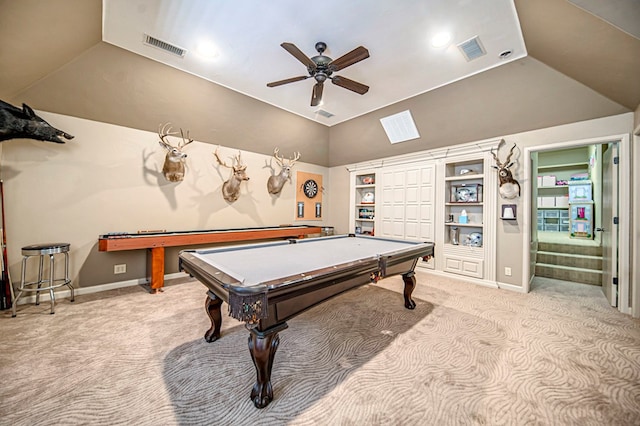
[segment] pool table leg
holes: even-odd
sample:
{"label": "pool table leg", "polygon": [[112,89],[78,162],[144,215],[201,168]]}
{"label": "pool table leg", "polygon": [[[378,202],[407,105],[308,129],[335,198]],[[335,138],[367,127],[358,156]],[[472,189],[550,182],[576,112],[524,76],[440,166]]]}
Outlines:
{"label": "pool table leg", "polygon": [[222,320],[221,311],[221,306],[224,301],[211,292],[208,292],[208,296],[205,303],[205,308],[208,315],[211,321],[211,328],[206,332],[204,337],[207,342],[211,342],[215,341],[220,338],[220,332]]}
{"label": "pool table leg", "polygon": [[256,408],[265,408],[273,399],[273,391],[271,381],[271,372],[276,351],[279,345],[279,339],[278,332],[288,327],[287,323],[282,323],[263,331],[252,329],[248,340],[249,349],[257,374],[257,380],[251,392],[251,398]]}
{"label": "pool table leg", "polygon": [[415,272],[411,271],[402,275],[404,283],[404,303],[406,308],[412,310],[416,308],[416,303],[412,300],[411,296],[416,284]]}

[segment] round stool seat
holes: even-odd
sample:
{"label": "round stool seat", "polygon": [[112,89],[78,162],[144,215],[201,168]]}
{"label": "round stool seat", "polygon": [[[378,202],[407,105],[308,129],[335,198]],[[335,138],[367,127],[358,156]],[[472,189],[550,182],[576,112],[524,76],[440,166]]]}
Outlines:
{"label": "round stool seat", "polygon": [[36,256],[53,254],[69,252],[70,248],[70,243],[45,243],[43,244],[34,244],[22,247],[22,256]]}

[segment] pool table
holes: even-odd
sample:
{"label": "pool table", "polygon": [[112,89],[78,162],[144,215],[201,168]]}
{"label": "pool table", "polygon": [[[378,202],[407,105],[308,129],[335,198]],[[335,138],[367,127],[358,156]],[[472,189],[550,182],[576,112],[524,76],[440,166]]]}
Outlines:
{"label": "pool table", "polygon": [[221,306],[224,301],[228,303],[230,316],[244,322],[249,330],[249,351],[256,369],[257,379],[251,392],[251,399],[257,408],[266,407],[273,399],[271,373],[274,357],[279,344],[278,333],[288,327],[286,321],[315,305],[349,289],[377,281],[388,276],[401,274],[404,282],[404,307],[414,309],[416,305],[411,296],[416,283],[414,269],[419,259],[433,257],[434,243],[414,242],[350,234],[317,238],[181,251],[179,255],[180,269],[190,274],[207,287],[206,311],[211,321],[211,325],[204,338],[211,343],[219,338],[222,319]]}

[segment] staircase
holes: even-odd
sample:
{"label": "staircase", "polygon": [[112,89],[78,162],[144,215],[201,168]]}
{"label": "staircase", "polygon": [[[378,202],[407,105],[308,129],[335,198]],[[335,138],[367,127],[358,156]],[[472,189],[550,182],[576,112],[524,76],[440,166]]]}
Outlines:
{"label": "staircase", "polygon": [[602,247],[543,242],[539,242],[536,261],[535,274],[537,276],[600,286],[602,282]]}

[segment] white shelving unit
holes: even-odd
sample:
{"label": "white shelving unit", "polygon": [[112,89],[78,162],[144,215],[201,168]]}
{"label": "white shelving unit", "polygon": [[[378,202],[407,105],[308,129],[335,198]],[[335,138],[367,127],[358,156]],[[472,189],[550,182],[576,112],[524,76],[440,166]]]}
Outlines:
{"label": "white shelving unit", "polygon": [[[569,233],[569,212],[568,197],[569,185],[538,185],[537,194],[539,198],[537,209],[537,231]],[[568,162],[559,164],[543,165],[538,166],[538,176],[554,176],[555,181],[569,181],[572,174],[588,172],[589,168],[589,161],[580,161],[578,162]],[[554,205],[550,205],[552,200]],[[563,199],[563,203],[559,202]]]}
{"label": "white shelving unit", "polygon": [[357,172],[352,172],[351,201],[351,214],[350,232],[361,234],[374,235],[376,226],[376,202],[378,195],[376,188],[377,175],[375,171],[359,171]]}
{"label": "white shelving unit", "polygon": [[[443,230],[442,271],[449,272],[481,279],[486,278],[485,263],[487,250],[484,236],[486,232],[485,195],[485,156],[476,157],[445,160],[443,167]],[[460,220],[463,210],[467,215],[466,222]]]}

